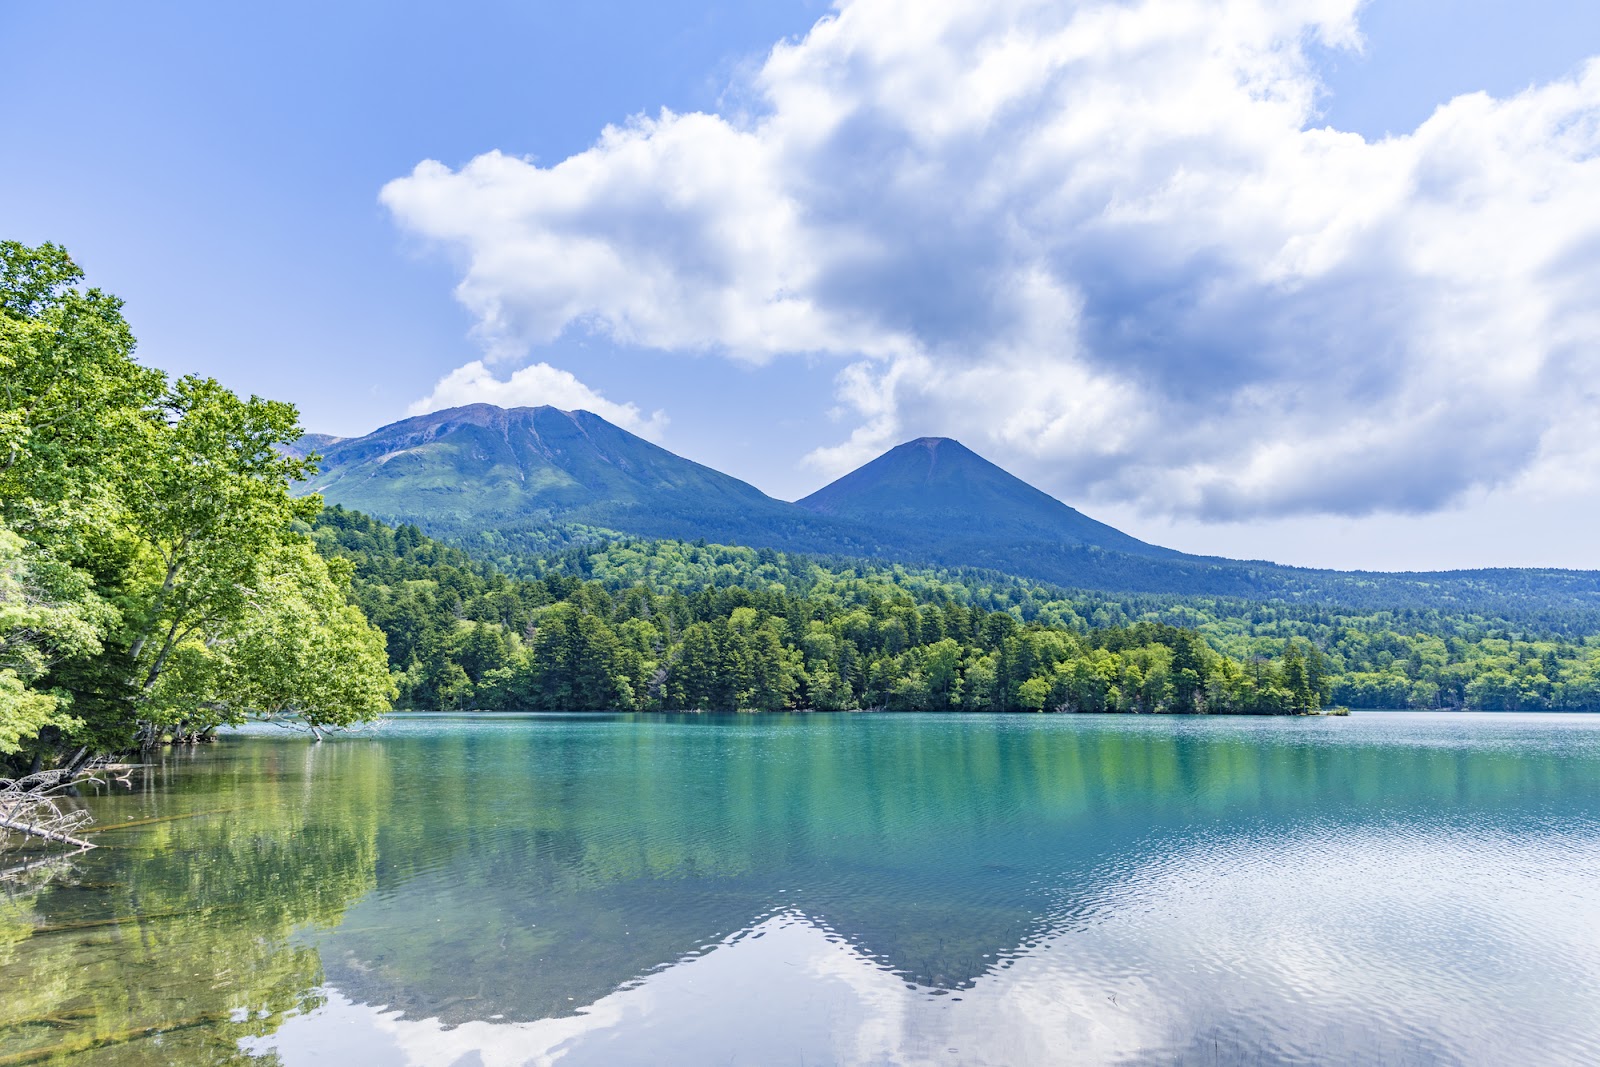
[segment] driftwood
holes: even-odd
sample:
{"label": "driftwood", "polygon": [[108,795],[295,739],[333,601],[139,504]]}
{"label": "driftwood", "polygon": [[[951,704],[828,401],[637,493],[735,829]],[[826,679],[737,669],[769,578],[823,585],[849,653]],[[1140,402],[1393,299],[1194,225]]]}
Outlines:
{"label": "driftwood", "polygon": [[92,815],[84,808],[66,806],[60,802],[59,792],[84,779],[77,777],[77,766],[40,772],[17,779],[0,779],[0,828],[39,838],[51,843],[66,844],[80,849],[95,848],[94,844],[73,834],[93,822]]}
{"label": "driftwood", "polygon": [[86,834],[93,834],[133,827],[149,825],[202,817],[216,814],[229,813],[240,809],[234,808],[227,808],[177,814],[165,816],[157,816],[101,825],[82,831]]}

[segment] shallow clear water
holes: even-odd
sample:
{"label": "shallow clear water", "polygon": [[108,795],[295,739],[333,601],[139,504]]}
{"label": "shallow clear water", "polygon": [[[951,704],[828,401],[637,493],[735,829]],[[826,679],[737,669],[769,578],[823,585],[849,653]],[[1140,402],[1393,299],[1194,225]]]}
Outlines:
{"label": "shallow clear water", "polygon": [[1313,720],[914,715],[404,717],[373,733],[322,743],[259,730],[167,759],[144,783],[91,796],[106,847],[5,880],[0,896],[0,1063],[200,1064],[275,1056],[284,1064],[754,1063],[1514,1064],[1600,1063],[1600,716],[1394,714]]}

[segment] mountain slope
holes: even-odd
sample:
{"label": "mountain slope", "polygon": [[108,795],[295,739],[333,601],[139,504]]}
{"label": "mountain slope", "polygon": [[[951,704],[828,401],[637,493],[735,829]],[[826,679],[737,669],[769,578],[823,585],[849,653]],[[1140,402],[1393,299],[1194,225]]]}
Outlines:
{"label": "mountain slope", "polygon": [[283,450],[290,455],[297,457],[302,457],[315,453],[322,454],[331,446],[346,439],[333,435],[314,433],[305,433],[293,445],[285,446]]}
{"label": "mountain slope", "polygon": [[1085,590],[1211,596],[1414,611],[1466,610],[1525,616],[1551,610],[1600,611],[1600,572],[1503,570],[1417,574],[1346,573],[1188,555],[1142,542],[1081,514],[948,439],[929,438],[907,443],[795,504],[775,500],[744,482],[673,454],[587,412],[471,405],[404,420],[355,439],[306,434],[300,446],[323,454],[322,473],[299,488],[390,522],[407,521],[516,570],[516,561],[592,536],[571,527],[600,527],[642,537],[741,545],[817,555],[983,569]]}
{"label": "mountain slope", "polygon": [[479,404],[427,414],[385,426],[365,437],[339,440],[307,434],[323,455],[322,472],[302,488],[320,493],[328,500],[392,521],[413,521],[443,533],[477,532],[487,528],[556,522],[600,525],[651,536],[758,539],[779,531],[804,539],[808,527],[830,524],[763,493],[747,483],[678,456],[585,411],[568,412],[551,407],[505,409]]}
{"label": "mountain slope", "polygon": [[[1094,521],[1004,471],[953,440],[929,438],[903,445],[797,504],[775,500],[746,483],[658,447],[590,413],[545,407],[508,409],[479,404],[413,417],[352,440],[306,434],[301,447],[321,452],[322,472],[302,488],[387,521],[413,521],[440,535],[460,539],[494,531],[501,534],[560,524],[601,526],[636,535],[734,543],[827,554],[981,565],[1063,580],[1108,581],[1106,560],[1080,558],[1084,550],[1114,554],[1113,569],[1122,569],[1123,554],[1166,559],[1184,558]],[[1127,578],[1142,587],[1152,579]]]}
{"label": "mountain slope", "polygon": [[877,528],[938,529],[949,539],[972,539],[987,542],[1031,542],[1092,546],[1130,554],[1179,558],[1181,553],[1148,544],[1092,519],[1007,472],[952,439],[929,437],[907,442],[797,502],[800,507]]}

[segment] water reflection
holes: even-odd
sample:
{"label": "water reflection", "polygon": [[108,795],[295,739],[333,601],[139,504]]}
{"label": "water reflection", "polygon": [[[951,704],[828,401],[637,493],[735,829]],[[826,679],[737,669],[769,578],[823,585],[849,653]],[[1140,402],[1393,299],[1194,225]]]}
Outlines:
{"label": "water reflection", "polygon": [[347,905],[375,885],[377,826],[388,784],[381,754],[293,744],[203,758],[169,758],[134,795],[112,795],[97,802],[99,848],[71,859],[71,869],[41,891],[0,905],[0,989],[0,1050],[7,1063],[206,1064],[247,1061],[238,1041],[274,1032],[286,1016],[310,1012],[322,1003],[323,970],[316,947],[290,938],[295,930],[327,929],[339,921]]}
{"label": "water reflection", "polygon": [[[1481,842],[1460,839],[1444,849],[1421,847],[1411,834],[1323,834],[1186,849],[1131,871],[1105,894],[1119,901],[1092,923],[1070,923],[956,992],[907,983],[799,909],[775,915],[716,948],[585,1006],[580,1014],[528,1022],[474,1021],[456,1025],[353,1002],[341,994],[314,1016],[289,1021],[270,1043],[290,1063],[309,1062],[330,1034],[375,1062],[415,1065],[467,1062],[492,1067],[525,1063],[604,1064],[665,1062],[802,1063],[1593,1063],[1600,1053],[1595,1037],[1594,935],[1600,915],[1589,891],[1600,872],[1600,850],[1591,847],[1563,877],[1541,880],[1538,892],[1497,892],[1426,873],[1471,868]],[[1545,862],[1514,842],[1498,841],[1492,851],[1514,867]],[[1550,897],[1577,905],[1552,917]],[[1542,952],[1527,951],[1552,933],[1560,939]],[[1585,954],[1561,946],[1587,944]]]}
{"label": "water reflection", "polygon": [[1059,718],[798,717],[404,720],[379,737],[315,746],[277,738],[236,739],[135,795],[97,800],[103,825],[166,818],[107,831],[68,883],[45,887],[0,927],[0,979],[23,993],[0,1008],[0,1055],[60,1049],[56,1062],[222,1062],[256,1053],[318,1063],[349,1041],[353,1059],[372,1063],[801,1062],[1591,1062],[1600,1058],[1600,913],[1600,718],[1366,716],[1343,722],[1244,722]]}

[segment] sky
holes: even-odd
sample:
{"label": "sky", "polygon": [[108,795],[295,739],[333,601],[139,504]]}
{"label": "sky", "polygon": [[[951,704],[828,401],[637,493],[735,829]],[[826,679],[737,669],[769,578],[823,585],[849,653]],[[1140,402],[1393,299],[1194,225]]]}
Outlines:
{"label": "sky", "polygon": [[65,244],[97,284],[123,297],[146,362],[298,404],[307,429],[351,436],[429,409],[474,401],[585,407],[686,456],[793,500],[907,438],[950,435],[1070,504],[1140,537],[1189,551],[1331,567],[1600,566],[1600,376],[1600,6],[1575,0],[884,0],[732,2],[125,4],[0,4],[5,137],[0,138],[0,236]]}

